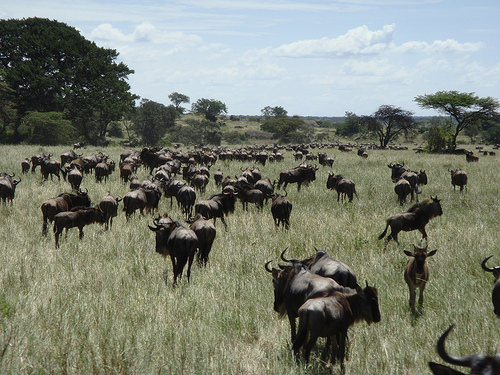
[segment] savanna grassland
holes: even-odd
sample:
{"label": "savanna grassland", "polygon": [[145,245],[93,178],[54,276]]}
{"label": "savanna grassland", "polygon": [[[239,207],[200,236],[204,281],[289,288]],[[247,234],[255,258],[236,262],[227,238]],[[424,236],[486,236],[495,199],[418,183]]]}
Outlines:
{"label": "savanna grassland", "polygon": [[[58,157],[69,147],[0,146],[0,172],[14,173],[21,179],[12,205],[0,204],[0,356],[0,374],[315,374],[340,371],[338,365],[329,368],[319,359],[324,341],[319,340],[309,364],[297,363],[291,352],[289,323],[274,311],[271,275],[265,271],[264,264],[271,259],[276,267],[281,250],[289,246],[288,257],[303,258],[315,253],[315,247],[348,264],[357,275],[360,282],[378,286],[382,321],[376,324],[361,323],[351,328],[346,374],[429,374],[428,361],[444,362],[436,355],[435,344],[442,332],[452,323],[456,324],[445,345],[452,354],[465,355],[476,352],[491,354],[499,352],[500,322],[493,313],[491,301],[492,275],[483,271],[479,263],[486,257],[494,254],[488,265],[500,265],[499,203],[500,199],[500,156],[485,156],[477,163],[466,163],[464,155],[432,155],[410,151],[371,151],[367,159],[333,149],[325,150],[335,161],[332,169],[319,166],[316,180],[298,192],[295,184],[286,189],[293,206],[289,231],[275,229],[268,202],[262,213],[252,206],[246,213],[238,201],[235,213],[227,217],[228,231],[217,221],[217,235],[207,268],[193,266],[190,283],[183,278],[176,288],[172,287],[172,264],[154,251],[155,236],[148,227],[154,216],[136,214],[127,223],[121,203],[111,231],[97,224],[84,227],[85,237],[79,242],[77,229],[70,229],[67,236],[62,235],[60,248],[55,249],[53,231],[43,238],[40,206],[44,200],[70,190],[70,184],[62,180],[42,182],[40,171],[21,176],[20,161],[42,150]],[[419,243],[421,235],[417,231],[399,233],[400,246],[392,242],[384,250],[384,242],[378,239],[388,217],[409,208],[399,206],[387,164],[402,161],[408,168],[427,171],[429,183],[421,188],[420,200],[435,196],[442,200],[443,215],[430,221],[427,227],[429,249],[437,249],[437,254],[427,260],[431,275],[425,293],[424,310],[413,316],[408,306],[408,290],[403,278],[403,268],[407,260],[404,251]],[[123,196],[128,190],[116,171],[106,183],[97,184],[91,175],[85,176],[82,185],[96,205],[107,192]],[[325,188],[329,170],[355,181],[359,198],[350,203],[337,202],[337,194]],[[297,166],[290,152],[285,152],[285,161],[258,167],[264,175],[275,181],[282,170]],[[466,192],[453,191],[449,172],[450,168],[462,168],[468,173],[469,183]],[[226,175],[236,175],[250,163],[217,161],[211,172],[219,168]],[[175,220],[184,219],[177,206],[162,198],[158,214],[166,212]],[[124,148],[112,147],[102,150],[117,162]],[[219,191],[211,179],[205,194],[196,193],[199,200]],[[82,150],[84,156],[102,149],[90,148]],[[143,180],[149,172],[140,168],[137,175]]]}

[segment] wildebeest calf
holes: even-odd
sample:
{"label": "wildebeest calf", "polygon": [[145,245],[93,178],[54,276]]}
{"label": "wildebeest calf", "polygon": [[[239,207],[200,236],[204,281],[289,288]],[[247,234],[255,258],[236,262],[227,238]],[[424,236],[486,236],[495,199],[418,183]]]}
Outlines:
{"label": "wildebeest calf", "polygon": [[433,256],[437,250],[433,250],[427,253],[427,246],[424,248],[420,248],[414,245],[414,249],[413,253],[405,250],[404,253],[410,258],[407,263],[404,269],[404,278],[409,288],[410,297],[409,298],[409,305],[413,312],[415,309],[416,289],[419,288],[419,298],[418,302],[421,308],[423,304],[423,293],[429,278],[429,270],[425,262],[427,257]]}

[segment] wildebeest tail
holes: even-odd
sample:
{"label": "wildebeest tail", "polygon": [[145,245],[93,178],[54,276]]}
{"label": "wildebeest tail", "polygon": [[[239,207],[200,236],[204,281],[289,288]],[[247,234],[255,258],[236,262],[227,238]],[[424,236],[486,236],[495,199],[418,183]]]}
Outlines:
{"label": "wildebeest tail", "polygon": [[385,229],[382,234],[377,238],[380,239],[384,238],[385,234],[386,235],[389,225],[389,221],[388,220],[385,228]]}

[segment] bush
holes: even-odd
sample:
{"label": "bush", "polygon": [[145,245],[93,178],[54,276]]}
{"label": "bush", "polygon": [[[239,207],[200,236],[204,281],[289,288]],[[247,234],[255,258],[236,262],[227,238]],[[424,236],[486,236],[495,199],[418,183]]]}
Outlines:
{"label": "bush", "polygon": [[123,138],[123,130],[121,126],[118,122],[112,122],[110,125],[108,132],[108,135],[112,137]]}
{"label": "bush", "polygon": [[76,133],[71,121],[63,119],[63,113],[59,112],[31,112],[22,119],[22,123],[19,129],[20,136],[29,143],[45,145],[51,145],[70,144],[75,137]]}
{"label": "bush", "polygon": [[452,148],[453,138],[452,134],[448,131],[439,126],[435,126],[430,129],[428,134],[426,138],[427,138],[427,150],[430,152],[435,152]]}

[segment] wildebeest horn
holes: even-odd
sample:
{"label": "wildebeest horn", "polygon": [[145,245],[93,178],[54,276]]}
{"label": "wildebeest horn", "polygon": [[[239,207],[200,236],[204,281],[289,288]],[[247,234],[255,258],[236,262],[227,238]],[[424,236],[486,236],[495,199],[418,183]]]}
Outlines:
{"label": "wildebeest horn", "polygon": [[148,226],[150,230],[155,232],[159,230],[159,226],[158,225],[155,227],[154,227],[150,225],[148,225]]}
{"label": "wildebeest horn", "polygon": [[441,336],[438,341],[437,346],[437,353],[442,359],[448,363],[459,366],[467,367],[471,367],[471,363],[474,356],[459,357],[453,356],[447,353],[444,346],[445,340],[447,336],[454,326],[453,323]]}
{"label": "wildebeest horn", "polygon": [[296,259],[287,259],[284,257],[284,253],[287,251],[288,247],[286,248],[285,248],[281,254],[281,259],[287,262],[293,263],[298,262],[300,262]]}
{"label": "wildebeest horn", "polygon": [[486,262],[491,258],[494,256],[492,255],[486,258],[481,262],[481,267],[482,265],[483,270],[490,272],[494,272],[496,270],[500,270],[500,266],[494,267],[495,268],[490,268],[486,266]]}
{"label": "wildebeest horn", "polygon": [[269,269],[269,265],[272,261],[272,260],[265,263],[265,268],[268,272],[272,273],[272,271],[273,270]]}

